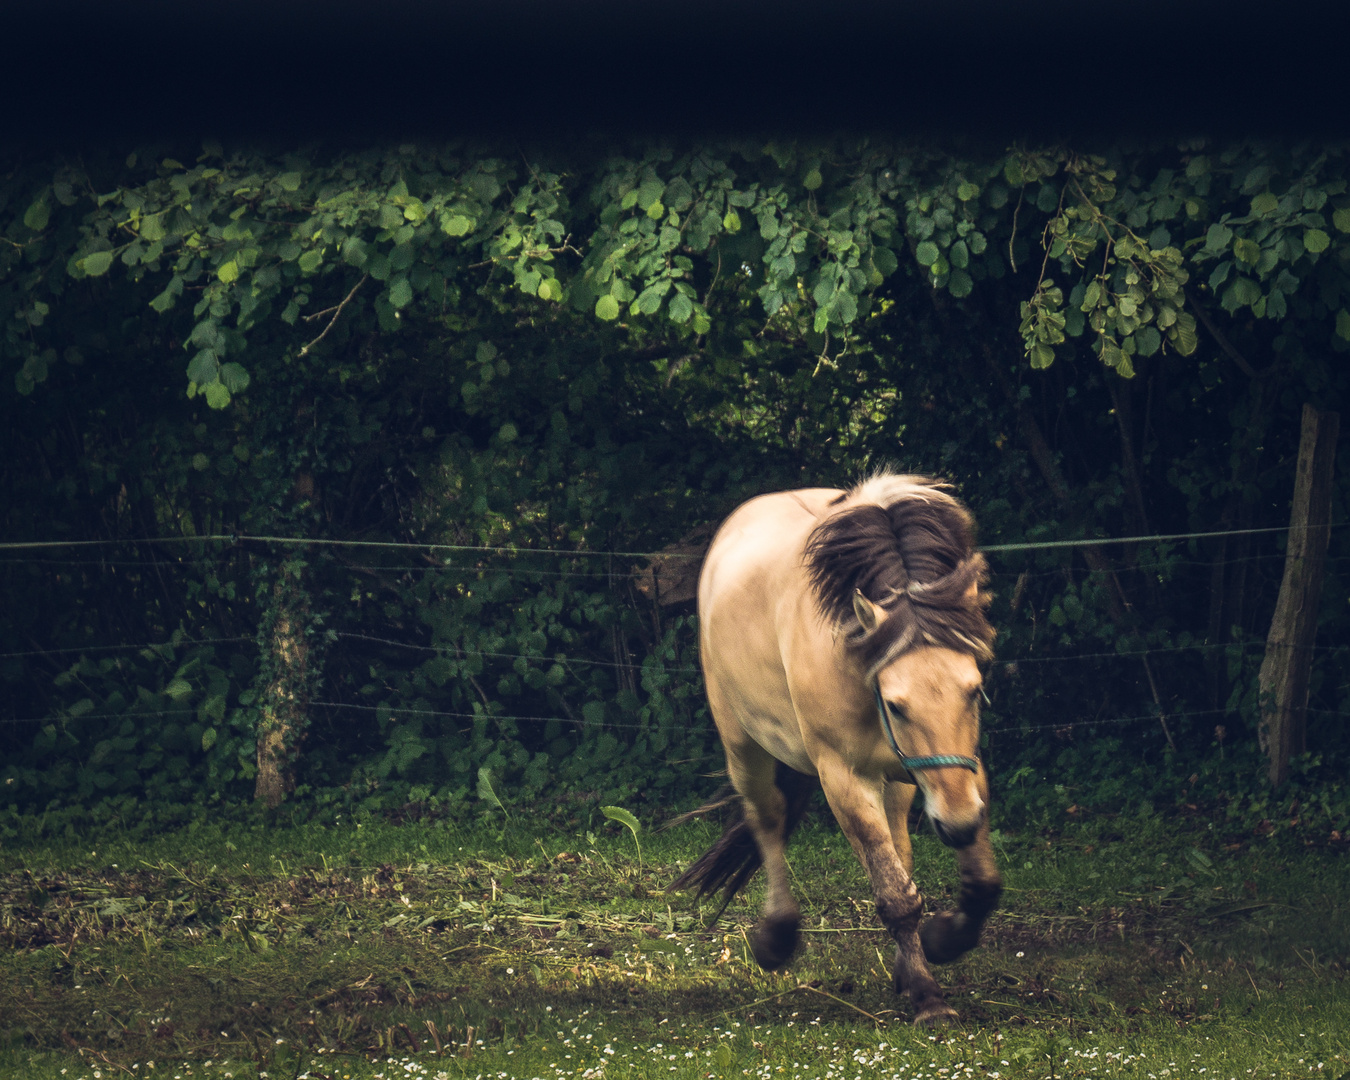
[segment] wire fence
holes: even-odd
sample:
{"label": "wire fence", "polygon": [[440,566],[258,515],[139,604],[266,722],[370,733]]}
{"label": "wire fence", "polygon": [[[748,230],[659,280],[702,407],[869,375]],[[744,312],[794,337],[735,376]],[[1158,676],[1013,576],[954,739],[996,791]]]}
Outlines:
{"label": "wire fence", "polygon": [[[620,559],[702,559],[702,553],[666,551],[622,551],[341,539],[323,539],[225,533],[195,536],[13,541],[0,542],[0,551],[41,551],[65,548],[104,548],[142,545],[227,544],[237,551],[244,544],[267,544],[335,550],[344,548],[521,557],[536,555]],[[469,649],[449,642],[429,644],[343,631],[333,635],[337,641],[358,642],[458,659],[475,658],[641,671],[644,665],[574,656]],[[392,716],[541,723],[554,722],[581,727],[642,730],[649,724],[559,716],[454,711],[312,699],[310,707],[375,713],[385,710]],[[1125,544],[1139,545],[1287,533],[1288,526],[1234,529],[1128,537],[1097,537],[987,545],[981,550],[995,554],[1052,551]],[[1260,641],[1217,642],[1195,641],[1181,644],[1054,655],[1022,656],[995,661],[995,668],[1010,672],[1022,665],[1059,664],[1217,651],[1243,654],[1265,648]],[[344,569],[374,573],[417,573],[499,574],[526,577],[614,579],[613,570],[558,570],[545,567],[462,565],[425,558],[425,562],[412,564],[339,563]],[[161,642],[94,644],[0,653],[0,660],[164,650],[257,642],[251,635],[196,638],[179,637]],[[1160,708],[1144,715],[1026,725],[1013,724],[987,729],[991,736],[1114,726],[1232,714],[1229,708],[1169,711]],[[172,569],[218,563],[219,554],[181,558],[56,558],[32,555],[0,559],[0,564],[76,567]],[[1188,566],[1212,567],[1286,558],[1280,551],[1216,560],[1172,558],[1130,566],[1130,570],[1156,570]],[[77,719],[94,720],[193,715],[197,708],[182,708],[112,713],[85,712]],[[1066,568],[1008,571],[1005,576],[1028,580],[1062,575]],[[48,723],[63,718],[59,715],[2,719],[0,725],[11,726]],[[666,674],[698,675],[697,666],[656,664],[657,669]],[[1312,645],[1319,652],[1345,651],[1347,645]],[[1338,710],[1309,707],[1308,712],[1336,715]],[[1350,561],[1350,556],[1328,557],[1330,563]]]}

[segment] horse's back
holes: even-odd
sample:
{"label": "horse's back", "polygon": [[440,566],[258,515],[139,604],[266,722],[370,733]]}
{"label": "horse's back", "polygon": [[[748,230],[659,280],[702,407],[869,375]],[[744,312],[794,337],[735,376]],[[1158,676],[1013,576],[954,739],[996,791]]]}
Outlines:
{"label": "horse's back", "polygon": [[749,737],[779,760],[802,772],[814,772],[801,736],[788,679],[786,653],[800,634],[826,630],[815,614],[802,554],[810,533],[841,492],[831,489],[807,489],[761,496],[741,506],[723,524],[710,547],[700,578],[699,599],[701,658],[709,700],[725,745]]}
{"label": "horse's back", "polygon": [[833,500],[843,493],[838,490],[822,488],[764,494],[747,502],[730,515],[716,533],[705,560],[699,584],[699,614],[704,622],[727,605],[742,606],[746,601],[769,600],[768,591],[780,593],[789,580],[802,574],[802,556],[809,534]]}

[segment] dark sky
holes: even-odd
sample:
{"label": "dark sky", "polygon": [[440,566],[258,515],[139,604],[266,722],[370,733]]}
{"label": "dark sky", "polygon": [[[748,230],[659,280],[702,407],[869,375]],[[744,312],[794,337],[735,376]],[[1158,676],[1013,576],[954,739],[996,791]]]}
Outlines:
{"label": "dark sky", "polygon": [[133,139],[210,130],[218,137],[409,139],[465,134],[566,139],[581,133],[644,136],[881,131],[924,138],[1031,139],[1213,135],[1350,135],[1346,49],[1350,15],[1307,3],[1109,3],[1092,0],[896,3],[699,0],[672,5],[640,0],[478,0],[468,3],[426,2],[344,3],[319,0],[129,0],[125,3],[48,1],[5,5],[0,24],[7,55],[0,72],[4,138],[44,144]]}

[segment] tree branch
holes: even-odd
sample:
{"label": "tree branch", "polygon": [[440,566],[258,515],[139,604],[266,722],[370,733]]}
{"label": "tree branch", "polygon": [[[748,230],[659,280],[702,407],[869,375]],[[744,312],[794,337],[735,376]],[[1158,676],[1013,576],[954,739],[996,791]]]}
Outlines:
{"label": "tree branch", "polygon": [[344,299],[336,306],[310,316],[305,317],[306,321],[311,321],[332,310],[333,316],[323,330],[317,337],[301,348],[299,356],[304,357],[327,336],[336,322],[345,306],[353,299],[356,293],[369,278],[369,274],[365,274]]}
{"label": "tree branch", "polygon": [[1259,379],[1260,375],[1245,358],[1231,343],[1223,333],[1210,319],[1203,309],[1188,290],[1184,290],[1184,297],[1219,346],[1239,367],[1245,374],[1254,379]]}

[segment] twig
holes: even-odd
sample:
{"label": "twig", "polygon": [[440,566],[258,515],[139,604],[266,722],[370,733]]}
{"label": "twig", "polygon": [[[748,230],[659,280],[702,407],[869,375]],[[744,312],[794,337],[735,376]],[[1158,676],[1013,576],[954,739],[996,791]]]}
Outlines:
{"label": "twig", "polygon": [[806,984],[801,984],[796,988],[807,990],[830,999],[851,1009],[870,1019],[879,1025],[885,1026],[886,1022],[877,1016],[832,994]]}
{"label": "twig", "polygon": [[849,1008],[867,1017],[880,1026],[886,1026],[886,1021],[875,1015],[834,995],[807,984],[801,983],[782,992],[726,1011],[721,1016],[728,1016],[735,1012],[777,1000],[791,993],[804,990],[823,996]]}
{"label": "twig", "polygon": [[309,353],[311,349],[322,341],[331,330],[345,307],[354,297],[356,293],[369,278],[369,274],[365,274],[344,299],[334,308],[318,313],[313,317],[324,314],[329,310],[334,312],[332,318],[318,336],[300,349],[299,356],[304,357]]}
{"label": "twig", "polygon": [[132,1070],[118,1063],[111,1060],[105,1053],[85,1047],[79,1047],[78,1052],[82,1055],[88,1053],[99,1060],[106,1066],[118,1069],[132,1076],[136,1075]]}
{"label": "twig", "polygon": [[1023,200],[1025,191],[1025,183],[1019,190],[1019,198],[1017,206],[1015,208],[1012,223],[1012,228],[1009,240],[1009,252],[1011,268],[1013,273],[1017,274],[1017,268],[1015,258],[1014,247],[1018,218]]}
{"label": "twig", "polygon": [[1152,671],[1146,655],[1141,658],[1155,703],[1159,711],[1158,718],[1170,749],[1175,752],[1176,746],[1166,721],[1166,716]]}

